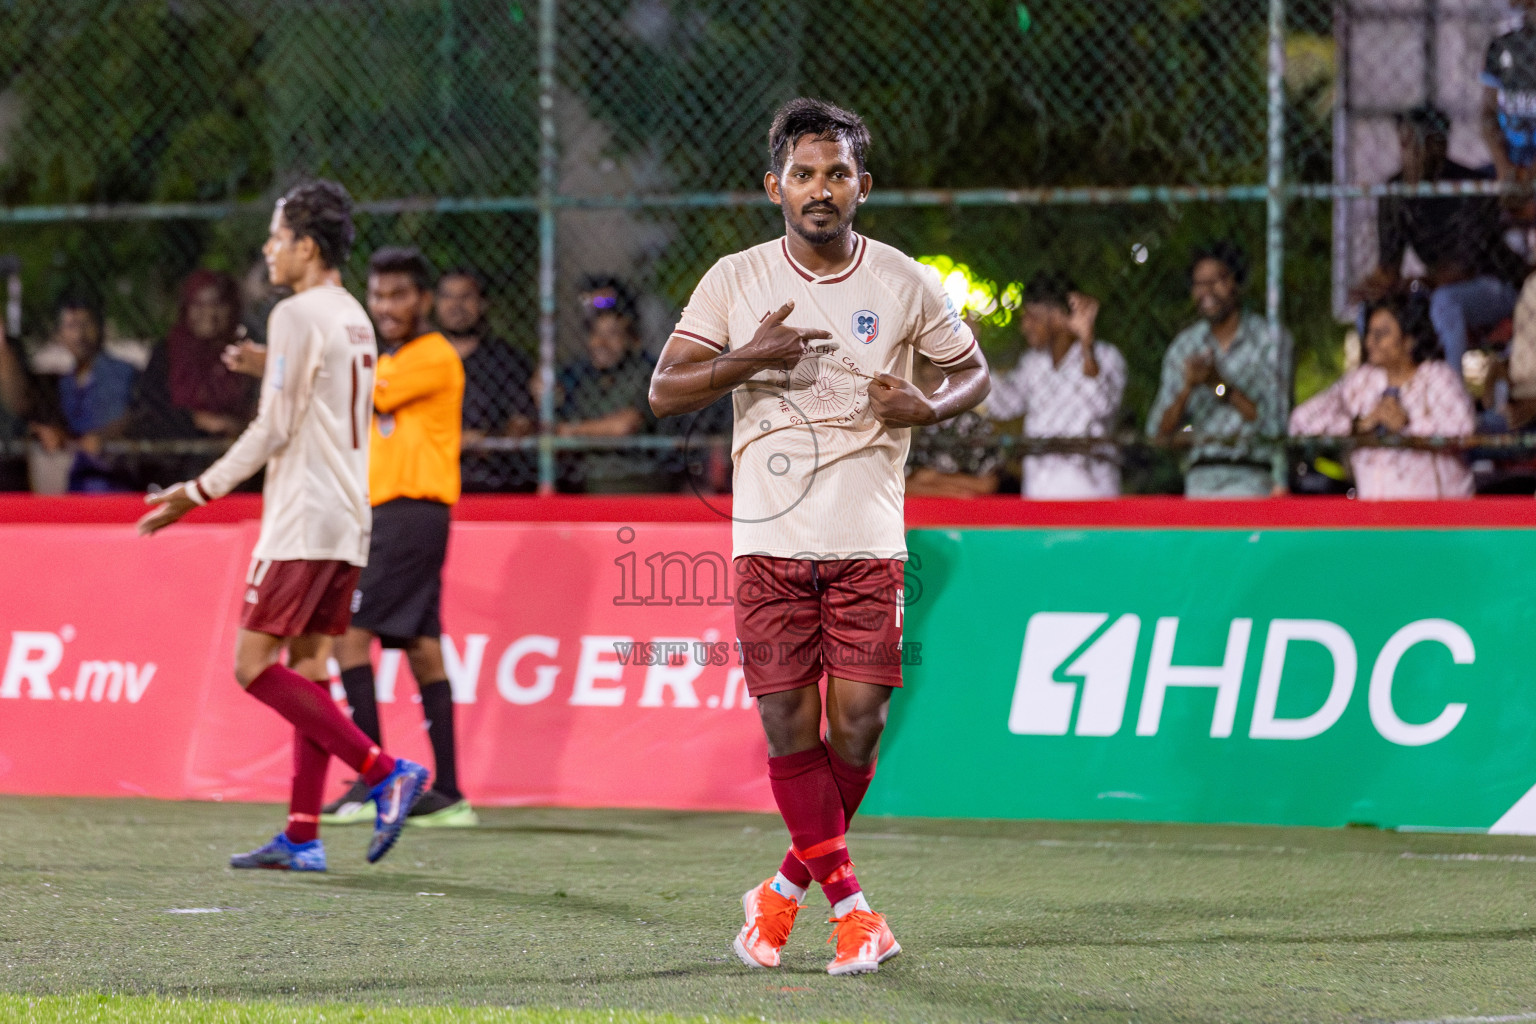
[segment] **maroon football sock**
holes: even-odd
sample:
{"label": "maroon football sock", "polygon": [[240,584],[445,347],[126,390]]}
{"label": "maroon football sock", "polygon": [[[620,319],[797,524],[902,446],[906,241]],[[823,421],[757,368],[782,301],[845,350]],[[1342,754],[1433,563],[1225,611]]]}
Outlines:
{"label": "maroon football sock", "polygon": [[842,800],[832,774],[825,747],[819,743],[814,749],[769,759],[769,775],[772,792],[790,833],[794,852],[814,880],[820,883],[830,902],[834,903],[860,890],[847,850]]}
{"label": "maroon football sock", "polygon": [[246,689],[248,693],[274,709],[308,739],[358,772],[370,786],[380,782],[394,769],[395,759],[382,751],[339,709],[326,690],[284,666],[274,663],[257,676]]}
{"label": "maroon football sock", "polygon": [[826,746],[831,770],[842,800],[845,816],[845,821],[850,822],[861,804],[875,774],[876,766],[874,760],[864,766],[856,766],[842,759],[829,742]]}
{"label": "maroon football sock", "polygon": [[[841,758],[830,743],[825,743],[830,768],[843,805],[845,826],[850,823],[870,785],[875,773],[875,762],[863,767],[853,765]],[[796,886],[807,888],[812,880],[811,873],[796,855],[793,846],[786,854],[779,870],[782,875]]]}
{"label": "maroon football sock", "polygon": [[295,729],[294,738],[293,776],[291,785],[290,808],[285,835],[293,843],[303,843],[319,838],[318,823],[323,801],[323,794],[330,756],[324,749]]}

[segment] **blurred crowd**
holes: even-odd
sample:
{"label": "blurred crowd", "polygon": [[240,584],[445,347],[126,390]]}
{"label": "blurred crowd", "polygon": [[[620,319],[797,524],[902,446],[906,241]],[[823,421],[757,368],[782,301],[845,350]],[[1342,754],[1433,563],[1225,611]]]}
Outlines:
{"label": "blurred crowd", "polygon": [[[1516,0],[1520,18],[1490,43],[1482,70],[1481,136],[1491,159],[1484,167],[1467,166],[1449,157],[1450,117],[1432,104],[1404,110],[1394,118],[1401,167],[1388,184],[1403,186],[1377,205],[1377,265],[1352,291],[1360,313],[1347,341],[1340,379],[1294,407],[1294,346],[1288,332],[1244,308],[1247,259],[1237,246],[1219,241],[1191,255],[1187,280],[1197,321],[1169,341],[1145,436],[1179,452],[1184,493],[1191,497],[1254,497],[1291,493],[1349,493],[1364,499],[1468,498],[1480,488],[1473,467],[1493,468],[1483,489],[1531,491],[1536,484],[1530,434],[1536,433],[1536,120],[1536,0]],[[1079,499],[1117,496],[1126,446],[1108,443],[1120,420],[1127,371],[1120,353],[1094,333],[1099,303],[1058,273],[1044,272],[1026,288],[1021,328],[1029,347],[1015,367],[994,373],[993,393],[982,411],[926,430],[914,440],[907,493],[957,496],[1018,488],[1026,498]],[[1019,470],[1015,479],[998,441],[1018,418]],[[1324,455],[1318,439],[1338,439]]]}
{"label": "blurred crowd", "polygon": [[[1242,497],[1353,490],[1362,498],[1446,498],[1471,496],[1475,481],[1457,439],[1526,429],[1536,421],[1536,285],[1486,269],[1433,260],[1429,275],[1408,277],[1386,264],[1361,285],[1360,356],[1336,383],[1292,409],[1292,343],[1244,304],[1248,260],[1238,247],[1223,240],[1191,254],[1187,280],[1195,321],[1169,341],[1144,440],[1178,454],[1188,497]],[[148,347],[109,345],[101,307],[87,292],[68,292],[56,305],[47,342],[29,354],[0,331],[0,435],[24,440],[25,466],[0,484],[48,493],[140,490],[197,474],[256,413],[257,381],[240,371],[239,352],[262,341],[261,320],[274,299],[224,273],[201,269],[184,280],[174,322],[162,340]],[[1096,331],[1101,304],[1060,271],[1041,271],[1024,288],[1018,321],[1026,348],[1013,367],[994,366],[992,392],[982,408],[912,434],[907,493],[956,497],[1013,491],[1034,499],[1107,499],[1121,494],[1127,360]],[[554,434],[578,441],[555,449],[557,490],[575,493],[635,493],[728,488],[729,399],[683,421],[657,421],[646,397],[656,358],[643,346],[637,297],[623,279],[589,275],[579,292],[584,346],[552,375]],[[485,279],[471,267],[443,272],[435,284],[434,322],[465,363],[462,475],[467,492],[527,492],[536,489],[542,385],[535,354],[490,330]],[[1383,235],[1403,225],[1416,252],[1425,204],[1484,204],[1483,198],[1435,197],[1383,204]],[[1348,439],[1347,472],[1321,473],[1285,442],[1288,437]],[[1426,147],[1434,170],[1438,123],[1420,109],[1401,118],[1404,151]],[[1464,365],[1486,356],[1477,398],[1448,352],[1460,345]],[[943,376],[919,357],[913,371],[920,387],[935,388]],[[1500,246],[1506,217],[1495,215],[1486,226]],[[1498,367],[1496,388],[1487,385],[1489,363]]]}
{"label": "blurred crowd", "polygon": [[[1132,447],[1174,453],[1189,497],[1258,497],[1290,493],[1351,493],[1366,499],[1468,497],[1484,483],[1474,470],[1496,441],[1528,492],[1536,486],[1535,448],[1509,439],[1536,430],[1536,8],[1536,0],[1519,0],[1525,19],[1492,41],[1483,66],[1481,130],[1491,161],[1470,167],[1449,156],[1450,118],[1431,104],[1404,110],[1395,119],[1401,168],[1389,181],[1403,187],[1378,202],[1378,264],[1353,290],[1358,309],[1336,382],[1295,405],[1293,339],[1251,308],[1248,257],[1236,244],[1217,239],[1189,254],[1186,277],[1192,322],[1168,341],[1146,421],[1132,423],[1124,406],[1128,362],[1111,341],[1098,336],[1101,298],[1086,294],[1060,269],[1040,270],[1025,285],[1017,321],[1025,347],[1014,365],[994,365],[992,393],[982,408],[912,434],[908,494],[958,496],[1013,492],[1034,499],[1105,499],[1121,495]],[[275,301],[258,267],[243,278],[200,269],[183,280],[173,323],[162,338],[146,344],[111,338],[100,301],[85,282],[57,300],[46,336],[27,348],[0,329],[0,440],[14,457],[0,460],[0,489],[87,492],[140,490],[193,476],[255,415],[258,387],[230,355],[263,341],[265,316]],[[656,420],[646,399],[655,357],[643,342],[639,297],[625,280],[589,275],[579,289],[581,345],[544,383],[531,339],[508,341],[489,327],[493,297],[476,267],[454,267],[435,284],[434,322],[465,363],[463,477],[465,491],[532,492],[538,483],[541,407],[552,409],[556,488],[565,492],[624,493],[729,489],[729,399],[685,420]],[[913,376],[926,389],[942,378],[918,357]],[[1489,181],[1504,188],[1469,192],[1465,186]]]}

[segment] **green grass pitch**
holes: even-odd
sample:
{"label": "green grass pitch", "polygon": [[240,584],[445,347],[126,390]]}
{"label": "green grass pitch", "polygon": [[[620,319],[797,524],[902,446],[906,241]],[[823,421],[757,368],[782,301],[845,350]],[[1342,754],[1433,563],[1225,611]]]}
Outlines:
{"label": "green grass pitch", "polygon": [[745,970],[730,951],[742,891],[772,872],[786,844],[782,826],[770,816],[493,808],[478,831],[410,830],[380,866],[363,863],[367,828],[330,828],[328,875],[228,871],[227,855],[265,841],[283,819],[274,806],[0,797],[0,1021],[474,1022],[833,1021],[1419,1021],[1536,1016],[1536,839],[1287,829],[860,818],[849,840],[859,872],[876,907],[886,912],[906,951],[871,977],[828,978],[824,900],[814,893],[777,972]]}

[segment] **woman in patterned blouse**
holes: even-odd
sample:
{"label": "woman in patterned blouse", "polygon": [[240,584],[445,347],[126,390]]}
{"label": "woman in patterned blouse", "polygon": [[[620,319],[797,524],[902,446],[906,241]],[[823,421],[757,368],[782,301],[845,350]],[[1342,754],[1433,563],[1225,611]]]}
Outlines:
{"label": "woman in patterned blouse", "polygon": [[1444,361],[1436,333],[1430,321],[1428,303],[1420,296],[1405,299],[1386,299],[1367,307],[1366,364],[1348,372],[1331,387],[1293,410],[1288,428],[1293,436],[1357,436],[1368,442],[1353,450],[1350,460],[1359,498],[1368,500],[1462,498],[1473,494],[1473,479],[1459,454],[1370,445],[1369,439],[1397,435],[1407,437],[1462,437],[1474,431],[1474,410],[1458,372]]}

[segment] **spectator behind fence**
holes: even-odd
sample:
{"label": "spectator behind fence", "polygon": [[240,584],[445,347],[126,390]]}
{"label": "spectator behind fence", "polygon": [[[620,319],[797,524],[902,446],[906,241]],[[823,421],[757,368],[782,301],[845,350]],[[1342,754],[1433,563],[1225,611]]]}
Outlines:
{"label": "spectator behind fence", "polygon": [[[1512,314],[1517,296],[1516,289],[1529,267],[1502,239],[1499,200],[1492,196],[1385,197],[1380,199],[1378,210],[1379,266],[1356,288],[1356,296],[1368,304],[1384,300],[1402,288],[1404,255],[1410,245],[1426,269],[1426,282],[1431,289],[1430,314],[1450,366],[1459,373],[1471,333],[1492,327]],[[1487,180],[1487,175],[1450,159],[1447,155],[1449,120],[1444,112],[1427,104],[1397,115],[1402,170],[1389,181],[1393,184]]]}
{"label": "spectator behind fence", "polygon": [[[38,412],[46,403],[38,381],[27,364],[27,357],[20,344],[12,341],[8,336],[4,317],[0,315],[0,442],[19,442],[27,436],[29,420],[39,419]],[[27,488],[27,474],[24,460],[0,456],[0,491],[23,490]]]}
{"label": "spectator behind fence", "polygon": [[241,322],[245,336],[252,344],[264,346],[266,342],[268,319],[272,310],[280,300],[292,294],[288,288],[275,286],[269,280],[268,269],[264,258],[258,257],[241,278],[239,284],[240,302],[243,312]]}
{"label": "spectator behind fence", "polygon": [[[1025,290],[1021,328],[1029,348],[1012,372],[996,377],[985,407],[989,416],[999,421],[1022,417],[1025,438],[1105,438],[1113,432],[1126,382],[1126,363],[1118,349],[1094,337],[1099,301],[1080,293],[1064,274],[1047,271],[1035,274]],[[1120,469],[1115,447],[1104,445],[1080,452],[1029,454],[1023,460],[1023,496],[1032,499],[1074,500],[1117,497],[1120,492]]]}
{"label": "spectator behind fence", "polygon": [[1481,116],[1482,136],[1490,152],[1498,181],[1529,186],[1532,182],[1532,169],[1536,162],[1536,23],[1536,0],[1511,0],[1523,16],[1520,26],[1497,37],[1489,44],[1481,78],[1483,89]]}
{"label": "spectator behind fence", "polygon": [[[558,436],[588,438],[621,438],[650,430],[654,426],[648,395],[655,360],[640,347],[635,300],[627,285],[612,276],[590,276],[583,280],[582,294],[587,356],[561,369],[557,378]],[[566,483],[593,493],[635,493],[668,488],[668,481],[649,452],[590,450],[567,463]]]}
{"label": "spectator behind fence", "polygon": [[40,402],[37,380],[27,365],[27,357],[20,345],[9,338],[4,319],[0,316],[0,439],[13,440],[24,436],[27,422]]}
{"label": "spectator behind fence", "polygon": [[[436,317],[442,332],[462,358],[466,381],[463,411],[463,441],[467,445],[487,437],[529,435],[535,428],[539,416],[530,388],[534,367],[525,355],[491,333],[485,317],[487,302],[483,279],[476,270],[463,267],[449,269],[439,279],[436,291]],[[535,460],[530,453],[517,452],[464,451],[460,462],[465,491],[531,490],[536,482]]]}
{"label": "spectator behind fence", "polygon": [[1219,242],[1196,252],[1189,267],[1190,293],[1201,320],[1175,337],[1164,358],[1159,389],[1148,419],[1148,434],[1160,440],[1169,441],[1183,430],[1197,435],[1185,458],[1185,494],[1190,497],[1259,497],[1286,492],[1287,462],[1282,443],[1291,390],[1291,340],[1287,331],[1273,338],[1264,319],[1241,309],[1241,291],[1246,279],[1246,260],[1241,250],[1229,242]]}
{"label": "spectator behind fence", "polygon": [[163,344],[156,347],[136,389],[131,430],[136,436],[153,439],[238,436],[253,416],[258,387],[256,380],[226,368],[220,358],[225,348],[242,338],[239,284],[229,275],[209,270],[197,270],[183,283],[177,317]]}
{"label": "spectator behind fence", "polygon": [[[1300,436],[1316,435],[1355,436],[1368,440],[1392,437],[1462,437],[1474,431],[1474,411],[1459,374],[1443,360],[1427,301],[1418,296],[1374,302],[1367,310],[1366,364],[1350,371],[1328,389],[1299,406],[1290,417],[1290,434]],[[1458,454],[1362,445],[1349,456],[1359,498],[1367,500],[1461,498],[1473,494],[1473,478]]]}
{"label": "spectator behind fence", "polygon": [[[971,497],[997,492],[1004,460],[990,421],[972,409],[953,418],[912,431],[906,471],[906,496]],[[944,382],[945,375],[927,359],[919,355],[914,357],[913,381],[928,396]]]}
{"label": "spectator behind fence", "polygon": [[70,491],[95,492],[123,489],[110,464],[101,454],[102,441],[121,435],[126,426],[137,372],[133,365],[103,353],[103,321],[100,309],[92,299],[70,295],[57,305],[55,341],[70,355],[74,368],[56,378],[58,404],[63,426],[35,420],[32,429],[48,451],[70,448],[75,452],[69,471],[68,487]]}
{"label": "spectator behind fence", "polygon": [[1505,422],[1496,424],[1494,430],[1525,430],[1536,420],[1536,273],[1525,280],[1513,317],[1513,335],[1508,350],[1508,378],[1510,390]]}

